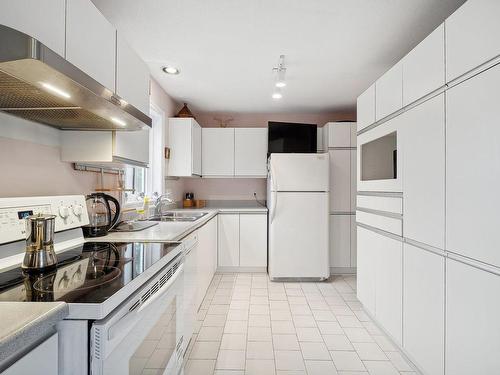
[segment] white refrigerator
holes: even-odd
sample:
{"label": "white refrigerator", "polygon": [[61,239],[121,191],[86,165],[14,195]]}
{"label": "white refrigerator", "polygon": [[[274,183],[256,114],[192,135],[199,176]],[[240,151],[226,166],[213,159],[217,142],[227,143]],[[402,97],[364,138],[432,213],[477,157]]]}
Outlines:
{"label": "white refrigerator", "polygon": [[269,259],[268,270],[271,280],[288,279],[321,280],[327,279],[330,275],[329,256],[329,154],[284,154],[271,154],[269,161],[268,187],[269,231]]}

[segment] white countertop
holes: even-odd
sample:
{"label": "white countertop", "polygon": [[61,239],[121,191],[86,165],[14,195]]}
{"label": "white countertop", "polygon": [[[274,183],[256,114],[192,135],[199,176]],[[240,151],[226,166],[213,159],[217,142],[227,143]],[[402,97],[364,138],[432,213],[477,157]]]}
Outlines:
{"label": "white countertop", "polygon": [[3,366],[6,360],[11,361],[10,357],[20,355],[41,339],[55,333],[55,325],[62,320],[68,315],[68,305],[63,302],[0,302],[0,309],[1,322],[0,331],[0,368]]}
{"label": "white countertop", "polygon": [[158,225],[136,232],[112,232],[105,236],[93,238],[88,238],[87,241],[98,242],[131,242],[158,242],[179,241],[195,230],[203,225],[218,214],[233,213],[248,213],[253,214],[260,213],[265,214],[268,210],[267,208],[259,205],[254,201],[209,201],[207,207],[198,209],[194,208],[170,210],[187,212],[191,211],[202,212],[207,212],[208,214],[201,218],[193,222],[158,222]]}

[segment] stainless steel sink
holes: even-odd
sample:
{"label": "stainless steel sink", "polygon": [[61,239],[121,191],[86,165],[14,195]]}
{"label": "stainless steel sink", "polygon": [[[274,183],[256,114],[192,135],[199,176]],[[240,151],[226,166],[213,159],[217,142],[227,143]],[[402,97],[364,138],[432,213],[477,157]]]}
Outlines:
{"label": "stainless steel sink", "polygon": [[175,222],[193,222],[207,215],[209,212],[182,212],[173,211],[169,212],[165,212],[163,215],[154,217],[148,219],[148,221],[152,221]]}

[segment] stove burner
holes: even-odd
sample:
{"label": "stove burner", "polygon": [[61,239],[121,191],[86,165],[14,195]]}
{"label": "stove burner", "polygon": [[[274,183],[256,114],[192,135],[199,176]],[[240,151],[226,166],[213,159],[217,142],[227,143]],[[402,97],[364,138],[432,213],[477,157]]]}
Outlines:
{"label": "stove burner", "polygon": [[121,269],[114,267],[98,267],[89,267],[85,275],[83,273],[80,267],[70,275],[69,271],[60,270],[48,276],[43,277],[34,282],[33,287],[36,291],[44,293],[65,294],[71,292],[93,288],[100,287],[113,281],[121,275]]}

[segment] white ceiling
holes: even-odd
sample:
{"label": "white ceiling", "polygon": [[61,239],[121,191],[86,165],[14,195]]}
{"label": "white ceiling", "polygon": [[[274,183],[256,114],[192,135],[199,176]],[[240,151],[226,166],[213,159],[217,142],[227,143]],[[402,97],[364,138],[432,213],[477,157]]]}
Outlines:
{"label": "white ceiling", "polygon": [[[194,110],[212,112],[325,112],[354,110],[356,97],[376,79],[409,51],[465,1],[462,0],[215,0],[92,0],[149,65],[152,75],[175,100],[188,102]],[[286,55],[287,81],[283,99],[278,101],[272,99],[273,79],[272,67],[276,65],[280,53]],[[166,64],[173,64],[181,69],[181,75],[169,76],[159,69]]]}

